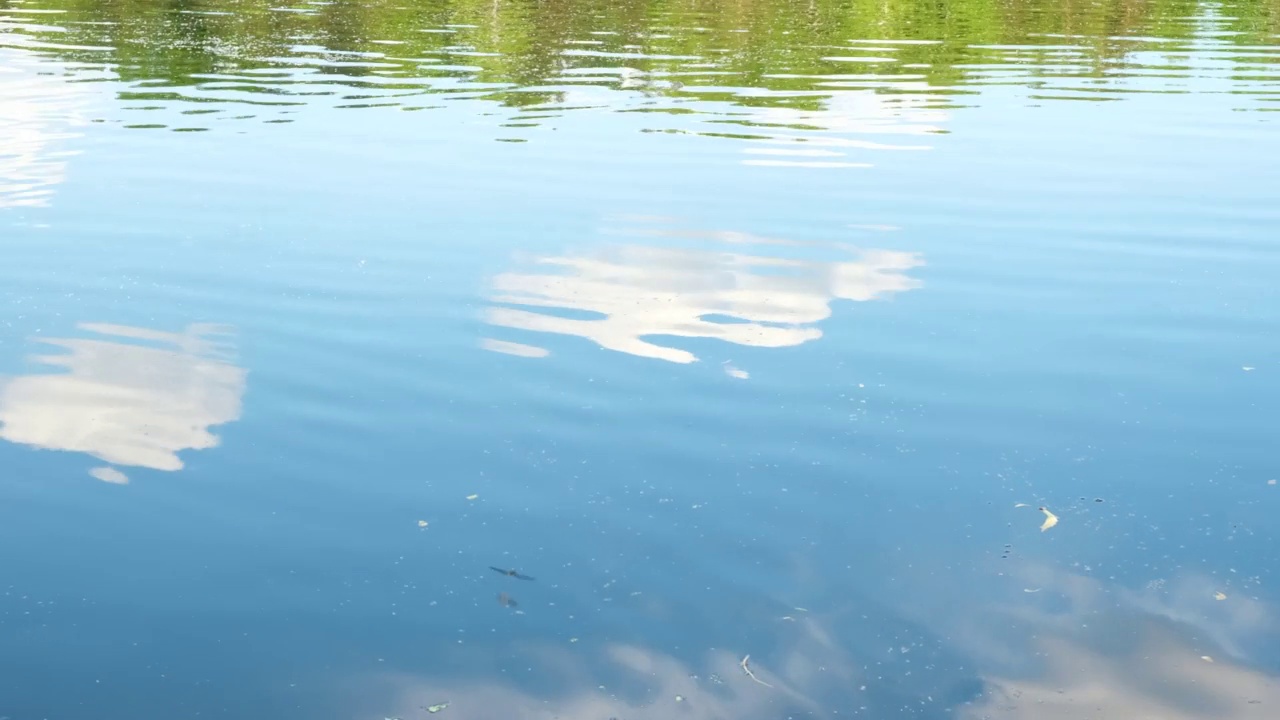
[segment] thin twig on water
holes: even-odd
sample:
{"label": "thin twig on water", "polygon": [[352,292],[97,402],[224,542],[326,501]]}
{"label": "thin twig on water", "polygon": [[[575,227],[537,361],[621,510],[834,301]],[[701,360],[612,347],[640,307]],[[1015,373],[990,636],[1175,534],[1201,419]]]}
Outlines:
{"label": "thin twig on water", "polygon": [[740,661],[740,666],[744,671],[748,677],[757,683],[770,688],[775,687],[761,680],[753,673],[748,664],[749,660],[749,655],[747,655]]}

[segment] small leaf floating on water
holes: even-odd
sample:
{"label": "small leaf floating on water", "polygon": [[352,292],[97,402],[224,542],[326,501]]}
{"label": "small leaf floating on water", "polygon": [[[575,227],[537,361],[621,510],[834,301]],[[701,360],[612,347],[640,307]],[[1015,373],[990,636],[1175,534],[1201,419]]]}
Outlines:
{"label": "small leaf floating on water", "polygon": [[473,494],[466,497],[466,500],[473,501],[479,498],[478,494]]}
{"label": "small leaf floating on water", "polygon": [[1038,508],[1047,517],[1040,527],[1041,532],[1044,532],[1053,527],[1058,523],[1059,518],[1045,507],[1042,506]]}
{"label": "small leaf floating on water", "polygon": [[1226,600],[1228,596],[1219,591],[1214,593],[1215,599],[1219,601]]}
{"label": "small leaf floating on water", "polygon": [[449,707],[450,702],[445,702],[436,704],[422,708],[427,712],[433,714],[438,713]]}

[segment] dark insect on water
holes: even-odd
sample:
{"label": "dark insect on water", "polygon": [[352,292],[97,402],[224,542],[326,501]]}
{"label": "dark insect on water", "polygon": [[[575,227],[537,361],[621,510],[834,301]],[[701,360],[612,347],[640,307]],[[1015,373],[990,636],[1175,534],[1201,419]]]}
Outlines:
{"label": "dark insect on water", "polygon": [[517,601],[507,593],[503,592],[498,595],[498,601],[502,606],[512,608],[518,607]]}
{"label": "dark insect on water", "polygon": [[505,569],[489,565],[490,569],[501,574],[523,580],[533,581],[535,578],[520,573],[513,569]]}

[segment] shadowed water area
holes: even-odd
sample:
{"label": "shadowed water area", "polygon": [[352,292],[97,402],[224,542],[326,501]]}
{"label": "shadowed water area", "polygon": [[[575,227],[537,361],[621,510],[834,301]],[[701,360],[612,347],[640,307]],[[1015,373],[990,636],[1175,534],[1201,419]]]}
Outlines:
{"label": "shadowed water area", "polygon": [[543,720],[1136,720],[1273,720],[1280,715],[1280,465],[1280,6],[1272,2],[901,0],[207,2],[0,0],[0,719]]}

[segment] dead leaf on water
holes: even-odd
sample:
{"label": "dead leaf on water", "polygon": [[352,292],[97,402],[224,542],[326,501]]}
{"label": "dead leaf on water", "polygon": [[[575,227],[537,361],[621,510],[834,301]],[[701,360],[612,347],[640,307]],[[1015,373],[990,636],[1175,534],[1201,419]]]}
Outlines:
{"label": "dead leaf on water", "polygon": [[1229,596],[1219,591],[1214,594],[1215,599],[1220,601],[1225,600]]}
{"label": "dead leaf on water", "polygon": [[1038,508],[1047,517],[1039,529],[1043,532],[1055,526],[1060,519],[1045,507],[1042,506]]}

